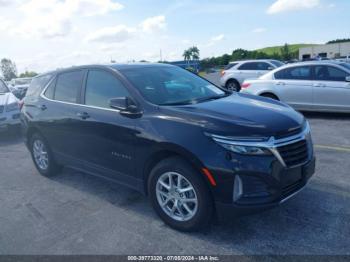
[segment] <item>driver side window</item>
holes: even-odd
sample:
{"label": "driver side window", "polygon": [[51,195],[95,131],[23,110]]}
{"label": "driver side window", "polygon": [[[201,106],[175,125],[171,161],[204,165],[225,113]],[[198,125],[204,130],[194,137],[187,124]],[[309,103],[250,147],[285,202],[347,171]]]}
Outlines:
{"label": "driver side window", "polygon": [[110,73],[105,71],[99,70],[89,70],[86,84],[85,97],[85,104],[87,105],[105,108],[110,108],[109,103],[110,99],[118,97],[125,97],[129,96],[129,93],[119,79],[118,79]]}

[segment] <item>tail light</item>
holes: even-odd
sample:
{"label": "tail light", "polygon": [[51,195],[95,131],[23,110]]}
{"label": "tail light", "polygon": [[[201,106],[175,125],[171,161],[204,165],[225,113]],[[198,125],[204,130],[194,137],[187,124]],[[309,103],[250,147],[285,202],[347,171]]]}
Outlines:
{"label": "tail light", "polygon": [[18,102],[18,104],[20,111],[22,110],[24,103],[24,101],[22,100]]}
{"label": "tail light", "polygon": [[242,88],[247,88],[252,84],[248,83],[243,83],[241,87]]}
{"label": "tail light", "polygon": [[222,70],[221,72],[221,76],[223,76],[225,74],[225,70]]}

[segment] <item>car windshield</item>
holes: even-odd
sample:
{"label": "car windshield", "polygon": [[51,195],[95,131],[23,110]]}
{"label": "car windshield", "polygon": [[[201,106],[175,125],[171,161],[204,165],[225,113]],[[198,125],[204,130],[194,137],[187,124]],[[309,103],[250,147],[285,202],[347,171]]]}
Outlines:
{"label": "car windshield", "polygon": [[176,105],[193,104],[223,97],[229,94],[223,91],[209,82],[181,68],[166,66],[162,67],[157,66],[153,67],[148,67],[128,69],[121,69],[120,72],[125,75],[128,80],[137,88],[146,100],[154,104],[161,105]]}
{"label": "car windshield", "polygon": [[271,60],[270,62],[277,67],[280,67],[284,65],[285,64],[281,62],[276,60]]}
{"label": "car windshield", "polygon": [[349,70],[350,70],[350,63],[341,63],[343,64],[339,64],[342,66]]}

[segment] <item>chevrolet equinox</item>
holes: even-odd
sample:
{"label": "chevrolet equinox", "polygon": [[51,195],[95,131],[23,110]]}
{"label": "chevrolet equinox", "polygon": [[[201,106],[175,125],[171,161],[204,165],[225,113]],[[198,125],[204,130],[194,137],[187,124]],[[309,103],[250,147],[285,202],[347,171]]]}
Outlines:
{"label": "chevrolet equinox", "polygon": [[284,103],[267,98],[238,93],[232,93],[218,87],[198,76],[178,67],[164,64],[112,64],[82,66],[50,72],[34,78],[25,97],[21,115],[26,144],[31,153],[35,166],[42,175],[51,176],[57,173],[63,165],[128,186],[149,196],[152,206],[163,221],[175,229],[186,231],[197,230],[207,225],[214,216],[221,217],[230,213],[237,214],[264,209],[278,205],[301,190],[315,171],[315,162],[309,124],[303,116]]}

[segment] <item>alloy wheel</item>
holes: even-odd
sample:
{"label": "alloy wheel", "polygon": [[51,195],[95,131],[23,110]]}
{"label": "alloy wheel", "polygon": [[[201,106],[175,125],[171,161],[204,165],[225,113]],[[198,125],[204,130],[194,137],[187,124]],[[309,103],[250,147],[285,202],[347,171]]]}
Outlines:
{"label": "alloy wheel", "polygon": [[43,170],[47,170],[49,165],[48,153],[45,145],[42,141],[37,139],[33,143],[33,153],[35,162],[39,168]]}
{"label": "alloy wheel", "polygon": [[198,207],[198,201],[196,192],[193,186],[185,177],[178,173],[174,172],[166,172],[159,177],[157,181],[156,188],[156,194],[158,203],[164,212],[170,217],[175,220],[180,221],[188,221],[196,215]]}

